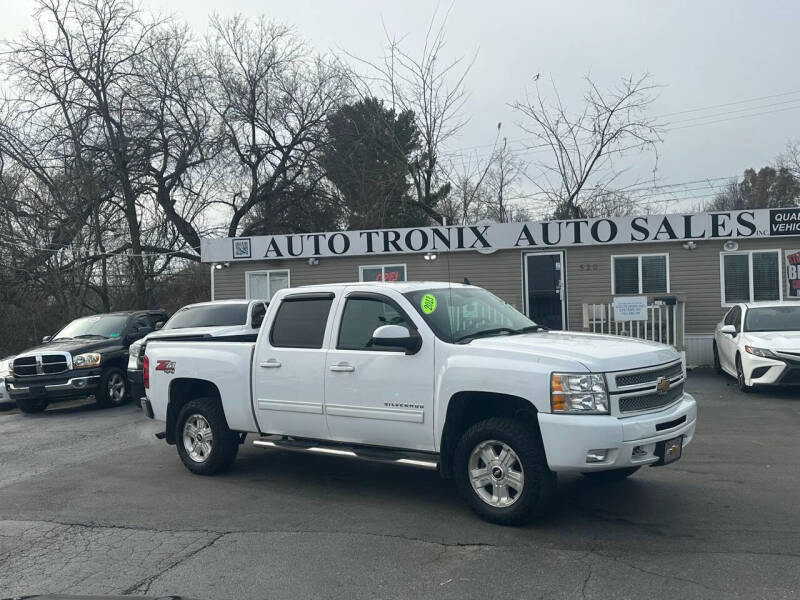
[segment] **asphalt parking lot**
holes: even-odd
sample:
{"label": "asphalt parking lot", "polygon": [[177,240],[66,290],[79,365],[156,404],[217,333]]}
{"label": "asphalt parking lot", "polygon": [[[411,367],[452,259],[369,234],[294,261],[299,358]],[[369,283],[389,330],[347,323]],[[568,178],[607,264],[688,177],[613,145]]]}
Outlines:
{"label": "asphalt parking lot", "polygon": [[104,411],[83,403],[52,407],[42,415],[0,413],[0,597],[55,592],[74,594],[180,594],[202,599],[345,598],[800,598],[800,437],[800,396],[797,391],[738,393],[732,379],[722,379],[707,371],[693,371],[688,384],[700,404],[696,438],[679,463],[663,468],[649,468],[618,484],[593,485],[578,476],[561,476],[558,507],[549,521],[520,528],[495,527],[474,517],[457,496],[453,486],[430,471],[244,447],[232,472],[213,478],[194,477],[184,469],[172,448],[152,437],[159,427],[131,406]]}

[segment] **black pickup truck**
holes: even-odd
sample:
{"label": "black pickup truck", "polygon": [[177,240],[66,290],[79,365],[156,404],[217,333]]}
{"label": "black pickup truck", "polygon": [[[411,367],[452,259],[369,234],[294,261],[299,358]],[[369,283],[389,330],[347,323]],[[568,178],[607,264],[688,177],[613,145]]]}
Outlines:
{"label": "black pickup truck", "polygon": [[24,413],[41,412],[52,402],[93,395],[100,406],[115,406],[125,403],[129,397],[126,371],[129,345],[163,325],[169,316],[161,310],[119,312],[83,317],[72,321],[52,337],[45,337],[42,344],[16,355],[6,380],[6,387],[10,397]]}

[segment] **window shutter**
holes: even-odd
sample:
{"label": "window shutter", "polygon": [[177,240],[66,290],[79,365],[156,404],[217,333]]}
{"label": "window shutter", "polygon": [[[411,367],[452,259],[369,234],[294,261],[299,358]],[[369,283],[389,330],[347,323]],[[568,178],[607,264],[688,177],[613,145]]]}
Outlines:
{"label": "window shutter", "polygon": [[614,293],[618,295],[625,294],[639,294],[638,265],[638,257],[614,257]]}
{"label": "window shutter", "polygon": [[746,302],[750,301],[749,284],[749,265],[748,254],[727,254],[723,256],[724,274],[725,298],[725,303]]}
{"label": "window shutter", "polygon": [[642,293],[667,293],[667,256],[642,256]]}
{"label": "window shutter", "polygon": [[753,266],[753,289],[754,301],[768,301],[779,300],[779,262],[778,253],[774,252],[755,252],[752,254]]}

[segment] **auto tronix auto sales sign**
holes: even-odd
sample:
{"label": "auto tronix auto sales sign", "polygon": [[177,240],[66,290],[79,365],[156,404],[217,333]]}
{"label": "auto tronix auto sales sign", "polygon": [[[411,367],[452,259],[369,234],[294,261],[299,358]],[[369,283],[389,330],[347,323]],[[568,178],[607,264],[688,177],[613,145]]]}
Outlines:
{"label": "auto tronix auto sales sign", "polygon": [[713,239],[765,238],[773,236],[800,235],[800,209],[758,209],[708,213],[636,216],[513,223],[482,223],[464,226],[443,226],[260,236],[201,240],[201,257],[203,262],[370,255],[429,252],[475,251],[487,254],[503,249],[520,249],[675,241],[680,242]]}

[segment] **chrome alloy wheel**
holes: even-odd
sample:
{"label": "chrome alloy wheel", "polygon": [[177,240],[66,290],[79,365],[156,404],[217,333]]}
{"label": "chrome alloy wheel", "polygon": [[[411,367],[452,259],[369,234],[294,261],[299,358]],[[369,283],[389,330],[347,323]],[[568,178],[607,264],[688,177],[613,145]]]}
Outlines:
{"label": "chrome alloy wheel", "polygon": [[205,417],[199,414],[192,414],[186,421],[183,428],[183,444],[187,453],[193,461],[200,463],[204,462],[209,458],[212,449],[213,437],[211,428]]}
{"label": "chrome alloy wheel", "polygon": [[473,489],[482,500],[487,504],[494,507],[503,508],[511,505],[521,496],[524,486],[524,472],[519,458],[512,448],[505,443],[495,440],[488,440],[477,445],[471,453],[468,464],[469,476]]}
{"label": "chrome alloy wheel", "polygon": [[125,381],[122,374],[117,372],[113,372],[108,379],[107,384],[107,396],[112,404],[119,404],[124,401],[126,392],[125,385]]}

